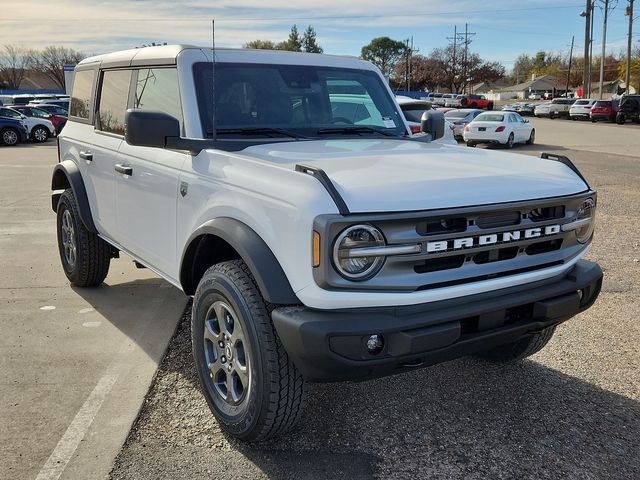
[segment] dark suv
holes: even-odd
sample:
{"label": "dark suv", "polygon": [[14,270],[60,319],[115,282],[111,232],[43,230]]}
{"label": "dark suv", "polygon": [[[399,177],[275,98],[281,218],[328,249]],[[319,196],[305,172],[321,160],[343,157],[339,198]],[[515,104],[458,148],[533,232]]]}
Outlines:
{"label": "dark suv", "polygon": [[28,136],[26,127],[19,121],[14,119],[4,117],[0,117],[0,145],[5,145],[12,146],[18,144],[18,143],[27,141]]}
{"label": "dark suv", "polygon": [[618,111],[616,115],[616,122],[620,125],[624,124],[628,120],[633,120],[637,123],[640,123],[640,95],[625,95],[620,99],[620,103]]}

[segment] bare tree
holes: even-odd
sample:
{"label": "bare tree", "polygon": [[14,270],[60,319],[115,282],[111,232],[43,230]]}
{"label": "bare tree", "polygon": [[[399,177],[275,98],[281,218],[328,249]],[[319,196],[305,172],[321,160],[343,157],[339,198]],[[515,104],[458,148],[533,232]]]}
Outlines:
{"label": "bare tree", "polygon": [[30,54],[30,53],[18,45],[6,44],[0,53],[0,80],[6,85],[8,89],[19,89],[22,81],[24,77]]}
{"label": "bare tree", "polygon": [[86,55],[72,49],[59,46],[48,46],[43,51],[38,52],[31,56],[30,65],[33,69],[47,76],[58,86],[63,90],[65,86],[64,66],[69,64],[74,65],[83,59]]}

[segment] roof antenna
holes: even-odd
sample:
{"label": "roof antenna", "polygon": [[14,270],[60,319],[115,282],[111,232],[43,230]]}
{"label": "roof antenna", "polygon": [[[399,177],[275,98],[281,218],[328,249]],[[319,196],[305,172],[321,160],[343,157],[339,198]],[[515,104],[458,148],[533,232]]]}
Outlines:
{"label": "roof antenna", "polygon": [[212,19],[212,104],[211,108],[212,132],[212,138],[214,142],[216,140],[215,111],[216,102],[215,99],[215,19]]}

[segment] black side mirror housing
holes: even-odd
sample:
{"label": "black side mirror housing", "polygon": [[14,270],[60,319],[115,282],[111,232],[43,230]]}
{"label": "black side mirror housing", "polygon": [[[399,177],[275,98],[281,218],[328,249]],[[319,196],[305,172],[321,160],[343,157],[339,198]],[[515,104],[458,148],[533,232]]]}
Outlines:
{"label": "black side mirror housing", "polygon": [[178,120],[164,112],[138,109],[128,109],[125,115],[125,141],[130,145],[151,147],[164,148],[167,146],[167,137],[180,137],[180,125]]}
{"label": "black side mirror housing", "polygon": [[204,149],[213,147],[212,141],[208,139],[186,138],[181,137],[180,123],[176,118],[163,112],[140,109],[128,109],[125,115],[125,140],[129,145],[172,149],[189,151],[192,155],[197,155]]}
{"label": "black side mirror housing", "polygon": [[444,114],[441,112],[430,110],[432,111],[425,111],[421,118],[421,131],[430,135],[433,141],[443,137],[444,133],[445,123]]}

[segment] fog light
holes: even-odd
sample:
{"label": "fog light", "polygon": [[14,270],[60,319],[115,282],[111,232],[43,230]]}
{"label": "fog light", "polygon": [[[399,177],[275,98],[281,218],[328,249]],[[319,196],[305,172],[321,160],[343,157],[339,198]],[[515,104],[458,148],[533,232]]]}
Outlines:
{"label": "fog light", "polygon": [[369,337],[366,343],[367,349],[370,354],[375,355],[379,353],[383,350],[384,346],[384,339],[382,335],[373,334]]}

